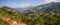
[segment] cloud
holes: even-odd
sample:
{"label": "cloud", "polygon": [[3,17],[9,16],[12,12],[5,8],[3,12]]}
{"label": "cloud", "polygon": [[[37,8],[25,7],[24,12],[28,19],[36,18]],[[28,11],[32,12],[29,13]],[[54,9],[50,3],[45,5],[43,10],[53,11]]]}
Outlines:
{"label": "cloud", "polygon": [[47,3],[52,2],[57,2],[59,0],[46,0]]}

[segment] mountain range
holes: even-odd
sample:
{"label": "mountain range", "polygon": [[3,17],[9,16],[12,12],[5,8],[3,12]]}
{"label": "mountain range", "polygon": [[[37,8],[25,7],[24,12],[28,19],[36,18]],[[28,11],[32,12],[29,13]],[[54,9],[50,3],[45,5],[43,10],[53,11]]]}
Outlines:
{"label": "mountain range", "polygon": [[23,14],[25,16],[29,16],[29,14],[36,14],[37,12],[38,15],[42,15],[46,13],[51,13],[52,12],[56,13],[60,13],[60,2],[50,2],[52,3],[42,4],[44,5],[33,6],[29,6],[25,8],[12,8],[4,6],[0,8],[2,8],[6,10],[9,9],[21,14]]}

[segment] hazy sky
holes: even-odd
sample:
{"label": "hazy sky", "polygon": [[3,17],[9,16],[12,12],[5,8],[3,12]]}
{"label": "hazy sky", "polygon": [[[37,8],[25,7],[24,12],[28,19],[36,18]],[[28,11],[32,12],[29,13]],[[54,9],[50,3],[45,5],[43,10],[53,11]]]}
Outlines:
{"label": "hazy sky", "polygon": [[3,6],[14,7],[25,7],[30,6],[34,6],[47,3],[54,1],[52,2],[59,2],[60,0],[0,0],[0,7]]}

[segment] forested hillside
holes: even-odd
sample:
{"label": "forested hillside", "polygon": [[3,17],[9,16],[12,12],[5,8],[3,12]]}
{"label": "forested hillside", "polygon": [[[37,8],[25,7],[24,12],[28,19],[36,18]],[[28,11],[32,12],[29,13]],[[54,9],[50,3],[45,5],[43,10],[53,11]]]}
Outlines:
{"label": "forested hillside", "polygon": [[23,13],[19,13],[21,12],[14,9],[15,8],[5,7],[5,6],[0,8],[0,15],[1,13],[0,18],[0,24],[3,25],[11,25],[9,23],[1,19],[2,16],[1,15],[5,16],[4,17],[12,18],[17,21],[20,22],[25,23],[27,25],[60,25],[60,2],[51,2],[53,3],[49,3],[42,5],[40,5],[30,9],[24,10],[24,12]]}

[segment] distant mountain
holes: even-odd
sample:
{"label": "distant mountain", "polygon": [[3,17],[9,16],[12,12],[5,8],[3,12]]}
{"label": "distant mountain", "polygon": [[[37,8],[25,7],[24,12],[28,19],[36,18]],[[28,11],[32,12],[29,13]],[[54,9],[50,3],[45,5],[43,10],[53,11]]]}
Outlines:
{"label": "distant mountain", "polygon": [[29,10],[35,7],[33,6],[28,6],[24,8],[14,8],[15,10],[22,13],[27,10]]}
{"label": "distant mountain", "polygon": [[7,6],[1,7],[6,10],[11,10],[19,14],[21,14],[25,16],[33,15],[30,17],[36,17],[36,13],[38,15],[44,15],[44,14],[53,12],[56,13],[60,13],[60,2],[50,2],[52,3],[42,4],[44,5],[33,6],[29,6],[25,8],[15,8],[5,7]]}
{"label": "distant mountain", "polygon": [[43,5],[38,6],[32,9],[45,9],[53,7],[54,8],[55,7],[59,7],[60,6],[60,2],[50,2],[52,3],[48,3]]}
{"label": "distant mountain", "polygon": [[2,10],[9,13],[10,12],[12,12],[20,14],[21,13],[14,8],[9,7],[5,6],[4,6],[0,8]]}
{"label": "distant mountain", "polygon": [[50,3],[49,3],[42,5],[37,6],[31,9],[25,11],[25,15],[28,14],[29,15],[30,14],[34,14],[38,13],[38,15],[42,15],[48,13],[54,12],[55,13],[60,13],[60,2],[52,2]]}

